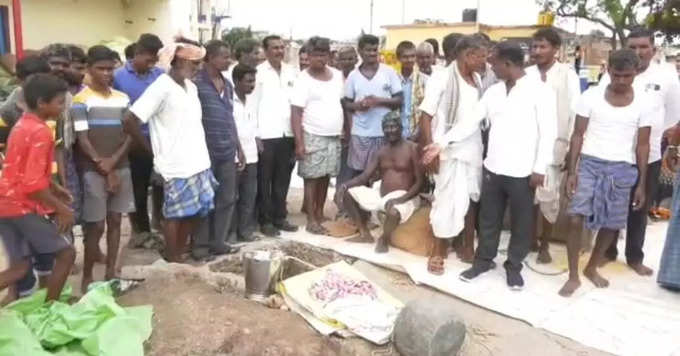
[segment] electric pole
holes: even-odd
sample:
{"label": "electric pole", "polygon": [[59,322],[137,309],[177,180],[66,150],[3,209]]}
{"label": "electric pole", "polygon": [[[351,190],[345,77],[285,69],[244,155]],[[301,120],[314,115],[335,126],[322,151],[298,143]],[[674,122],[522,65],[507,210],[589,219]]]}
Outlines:
{"label": "electric pole", "polygon": [[369,33],[373,34],[373,11],[374,1],[372,0],[370,2],[370,20]]}

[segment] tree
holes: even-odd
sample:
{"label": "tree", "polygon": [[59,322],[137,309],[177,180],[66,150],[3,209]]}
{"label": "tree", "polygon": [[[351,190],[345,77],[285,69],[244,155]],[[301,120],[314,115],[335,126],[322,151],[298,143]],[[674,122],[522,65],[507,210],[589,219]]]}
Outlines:
{"label": "tree", "polygon": [[676,38],[680,37],[680,0],[668,0],[660,1],[648,0],[651,11],[645,22],[649,27],[649,28],[662,33],[669,42]]}
{"label": "tree", "polygon": [[229,44],[232,48],[240,40],[246,38],[253,38],[253,34],[250,25],[248,28],[236,27],[232,28],[231,30],[226,33],[223,33],[222,40]]}
{"label": "tree", "polygon": [[573,18],[581,18],[600,25],[611,32],[610,38],[613,48],[617,48],[618,41],[625,43],[625,31],[640,26],[637,16],[642,13],[648,12],[653,3],[660,1],[648,0],[537,0],[538,3],[549,10],[555,11],[556,15],[560,17]]}

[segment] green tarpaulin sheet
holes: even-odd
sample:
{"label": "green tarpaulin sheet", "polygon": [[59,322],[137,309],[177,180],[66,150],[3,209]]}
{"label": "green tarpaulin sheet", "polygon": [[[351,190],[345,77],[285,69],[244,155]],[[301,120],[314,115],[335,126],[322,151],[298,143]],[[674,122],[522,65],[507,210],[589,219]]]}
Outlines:
{"label": "green tarpaulin sheet", "polygon": [[0,310],[0,356],[50,356],[54,355],[65,356],[144,356],[143,344],[151,335],[152,306],[122,307],[115,302],[112,282],[95,284],[77,303],[70,305],[65,302],[71,297],[71,289],[65,289],[59,301],[45,303],[46,291],[42,289],[29,297],[23,298]]}

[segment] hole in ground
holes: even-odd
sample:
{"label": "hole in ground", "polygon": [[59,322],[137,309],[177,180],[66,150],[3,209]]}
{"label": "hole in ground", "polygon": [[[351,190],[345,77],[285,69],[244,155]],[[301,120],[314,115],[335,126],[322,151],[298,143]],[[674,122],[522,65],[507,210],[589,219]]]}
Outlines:
{"label": "hole in ground", "polygon": [[[258,249],[270,251],[273,250],[281,250],[285,256],[293,257],[295,259],[286,259],[284,265],[283,280],[314,269],[310,265],[321,267],[343,260],[350,264],[356,262],[355,258],[345,256],[330,250],[318,248],[308,244],[290,241],[285,241],[262,247]],[[243,261],[241,256],[235,256],[209,265],[210,272],[223,272],[244,275],[244,270]],[[296,260],[297,259],[306,262],[304,263]]]}

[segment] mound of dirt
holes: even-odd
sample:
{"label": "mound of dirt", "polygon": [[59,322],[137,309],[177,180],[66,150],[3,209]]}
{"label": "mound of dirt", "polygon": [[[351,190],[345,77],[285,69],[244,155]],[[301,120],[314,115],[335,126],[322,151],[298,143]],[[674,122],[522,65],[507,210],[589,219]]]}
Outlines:
{"label": "mound of dirt", "polygon": [[139,287],[120,297],[118,301],[121,305],[132,305],[151,304],[154,308],[153,333],[147,345],[147,356],[166,356],[171,355],[182,356],[197,355],[206,356],[229,355],[316,356],[371,355],[373,351],[381,349],[359,339],[351,339],[345,340],[334,337],[323,337],[309,327],[303,319],[294,313],[270,308],[244,299],[239,295],[218,293],[214,288],[194,276],[177,274],[156,275],[142,283]]}

